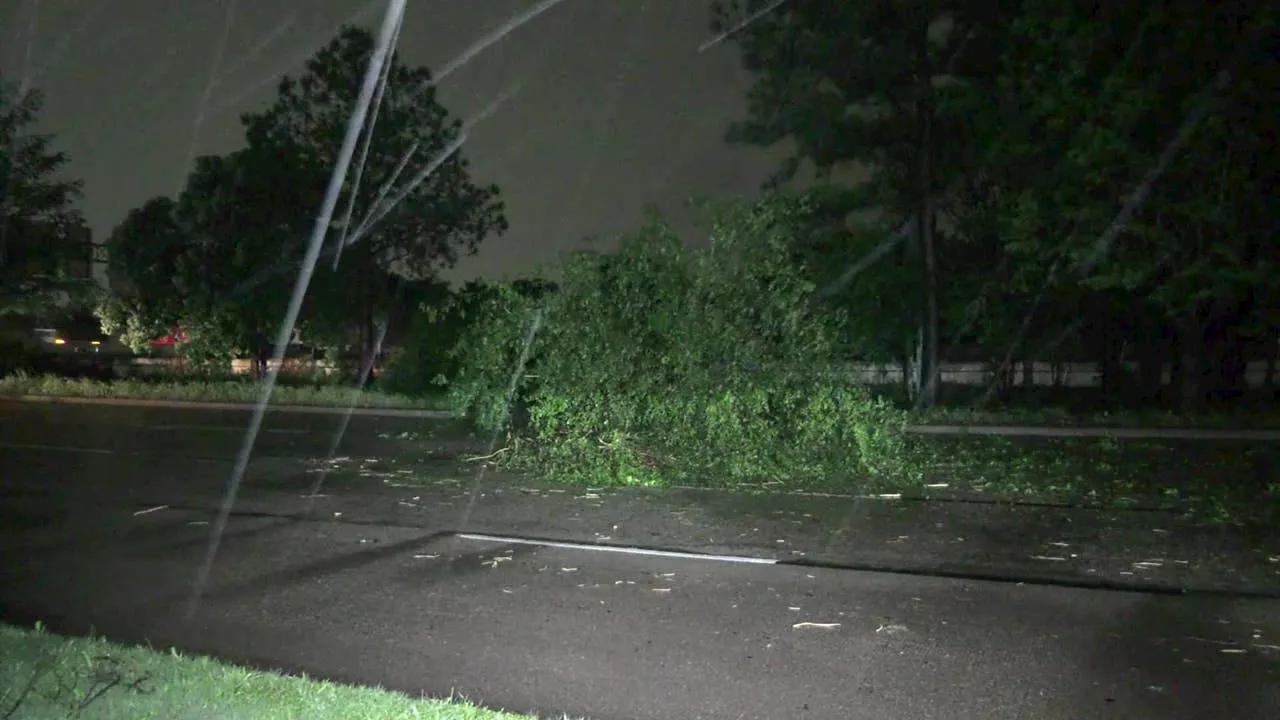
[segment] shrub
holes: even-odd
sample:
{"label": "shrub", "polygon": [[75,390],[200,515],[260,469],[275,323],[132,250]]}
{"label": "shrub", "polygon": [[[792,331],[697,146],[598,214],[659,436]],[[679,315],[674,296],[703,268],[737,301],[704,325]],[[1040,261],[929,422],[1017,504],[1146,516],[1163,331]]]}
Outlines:
{"label": "shrub", "polygon": [[801,483],[915,475],[903,434],[905,414],[835,372],[844,315],[813,303],[814,287],[790,251],[809,210],[804,198],[775,197],[756,205],[729,206],[715,220],[710,248],[689,250],[657,216],[609,256],[577,255],[566,262],[559,291],[538,305],[509,290],[496,295],[459,347],[460,373],[450,386],[455,408],[492,430],[504,419],[506,393],[534,307],[544,308],[547,322],[530,347],[536,383],[521,390],[529,406],[531,429],[515,457],[547,473],[571,480],[648,484],[670,482],[739,483],[763,480]]}

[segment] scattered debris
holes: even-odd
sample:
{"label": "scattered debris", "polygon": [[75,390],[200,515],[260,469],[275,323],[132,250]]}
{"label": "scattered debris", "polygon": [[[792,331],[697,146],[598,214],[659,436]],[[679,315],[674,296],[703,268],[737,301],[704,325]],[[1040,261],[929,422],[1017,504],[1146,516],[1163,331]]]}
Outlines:
{"label": "scattered debris", "polygon": [[486,565],[492,568],[496,568],[502,562],[513,560],[511,556],[496,556],[488,560],[480,562],[482,565]]}
{"label": "scattered debris", "polygon": [[882,632],[892,635],[905,632],[909,629],[905,625],[889,623],[882,624],[877,628],[876,633],[878,634]]}
{"label": "scattered debris", "polygon": [[807,622],[801,622],[793,624],[793,629],[837,629],[841,627],[841,623],[829,623]]}
{"label": "scattered debris", "polygon": [[510,447],[504,447],[488,455],[480,456],[468,456],[461,458],[461,462],[475,462],[491,460],[495,458],[499,455],[510,450]]}
{"label": "scattered debris", "polygon": [[163,510],[168,509],[169,505],[161,505],[153,507],[146,509],[137,511],[133,513],[134,517],[144,515]]}
{"label": "scattered debris", "polygon": [[1229,646],[1235,646],[1234,642],[1214,640],[1195,636],[1190,636],[1185,639],[1193,641],[1216,645]]}

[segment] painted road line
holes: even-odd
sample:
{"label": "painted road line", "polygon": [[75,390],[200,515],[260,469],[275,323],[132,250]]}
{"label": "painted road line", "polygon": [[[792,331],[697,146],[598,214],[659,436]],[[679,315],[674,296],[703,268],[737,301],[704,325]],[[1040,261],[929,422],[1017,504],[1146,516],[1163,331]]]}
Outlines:
{"label": "painted road line", "polygon": [[771,565],[779,564],[778,559],[734,555],[712,554],[647,548],[631,546],[596,544],[592,543],[536,539],[514,536],[493,535],[476,533],[458,533],[453,536],[465,540],[505,544],[514,544],[575,550],[605,552],[628,555],[672,558],[740,564]]}

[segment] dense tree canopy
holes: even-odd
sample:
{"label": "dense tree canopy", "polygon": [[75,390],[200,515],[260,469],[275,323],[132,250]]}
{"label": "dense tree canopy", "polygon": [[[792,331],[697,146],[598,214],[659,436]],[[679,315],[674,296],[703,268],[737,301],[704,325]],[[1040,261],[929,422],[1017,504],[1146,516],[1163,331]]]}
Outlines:
{"label": "dense tree canopy", "polygon": [[[132,309],[148,314],[150,325],[177,321],[215,355],[243,347],[250,336],[275,334],[349,118],[373,50],[373,38],[364,30],[346,27],[308,63],[304,74],[282,80],[276,100],[264,111],[243,116],[247,147],[226,156],[200,158],[177,200],[157,199],[131,216],[117,233],[125,250],[111,260],[136,291]],[[354,344],[371,353],[378,324],[390,317],[405,279],[429,278],[478,246],[486,236],[506,229],[498,188],[473,184],[464,158],[455,150],[461,127],[437,101],[429,70],[407,66],[392,57],[361,141],[362,150],[347,176],[322,263],[313,277],[299,330],[312,343],[336,346]]]}
{"label": "dense tree canopy", "polygon": [[[909,355],[909,340],[873,331],[877,323],[902,336],[913,331],[881,298],[922,297],[914,312],[924,340],[921,366],[931,366],[929,330],[933,325],[943,358],[957,345],[978,346],[994,364],[1052,350],[1066,338],[1077,338],[1076,349],[1101,359],[1109,383],[1126,346],[1136,346],[1140,362],[1156,369],[1175,345],[1179,380],[1188,398],[1204,395],[1199,380],[1231,384],[1222,361],[1238,366],[1241,341],[1276,337],[1275,262],[1276,93],[1280,86],[1275,9],[1255,5],[1126,2],[1084,5],[1037,0],[1008,4],[974,1],[873,0],[837,3],[795,0],[781,4],[731,35],[754,82],[748,97],[748,117],[730,129],[729,139],[759,146],[789,141],[796,153],[781,171],[785,178],[807,161],[821,173],[855,164],[871,169],[863,186],[836,188],[877,222],[850,222],[834,233],[808,235],[832,267],[859,267],[873,248],[880,257],[831,298],[854,314],[855,355]],[[714,28],[724,31],[769,4],[753,0],[719,2]],[[916,241],[885,254],[884,246],[904,237]]]}

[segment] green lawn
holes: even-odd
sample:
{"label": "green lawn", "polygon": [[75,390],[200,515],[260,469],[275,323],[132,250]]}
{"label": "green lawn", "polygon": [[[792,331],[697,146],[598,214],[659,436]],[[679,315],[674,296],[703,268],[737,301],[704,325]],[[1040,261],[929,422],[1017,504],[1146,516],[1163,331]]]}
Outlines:
{"label": "green lawn", "polygon": [[0,625],[0,718],[21,720],[133,720],[181,718],[219,720],[531,720],[526,716],[489,711],[466,702],[417,699],[404,694],[373,688],[350,686],[234,667],[206,658],[118,645],[99,639],[65,638],[42,631]]}
{"label": "green lawn", "polygon": [[[102,398],[249,403],[257,402],[260,385],[250,380],[204,380],[200,379],[162,380],[129,379],[109,381],[64,378],[55,376],[35,376],[18,373],[0,379],[0,396],[26,396]],[[272,404],[346,407],[356,391],[353,387],[334,384],[302,384],[281,381],[273,389]],[[374,390],[360,391],[357,404],[361,407],[423,409],[444,409],[441,398],[424,398],[393,394]]]}

